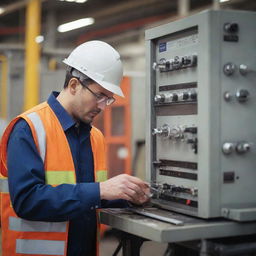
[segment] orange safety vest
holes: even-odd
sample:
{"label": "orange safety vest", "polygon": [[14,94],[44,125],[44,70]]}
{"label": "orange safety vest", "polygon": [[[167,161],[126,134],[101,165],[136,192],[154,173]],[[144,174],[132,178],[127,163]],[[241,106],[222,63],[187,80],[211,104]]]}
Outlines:
{"label": "orange safety vest", "polygon": [[[75,169],[69,145],[64,132],[57,118],[47,102],[45,102],[20,115],[13,120],[6,129],[2,137],[0,157],[0,170],[2,175],[0,187],[1,191],[1,212],[2,234],[2,256],[28,255],[28,256],[51,255],[61,255],[66,256],[67,252],[68,226],[68,222],[58,222],[30,221],[20,218],[16,215],[12,207],[8,191],[7,152],[7,145],[10,134],[16,122],[21,118],[25,119],[30,126],[35,143],[42,159],[44,163],[46,184],[54,186],[65,183],[72,184],[76,184],[76,178]],[[101,132],[93,126],[90,137],[94,161],[95,178],[98,183],[107,179],[104,138]],[[99,220],[97,226],[99,232]],[[97,256],[98,254],[98,242],[97,244]]]}

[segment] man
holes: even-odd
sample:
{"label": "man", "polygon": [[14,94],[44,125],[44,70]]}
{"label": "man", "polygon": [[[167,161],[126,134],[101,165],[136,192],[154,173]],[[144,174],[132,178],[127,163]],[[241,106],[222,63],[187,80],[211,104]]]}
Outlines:
{"label": "man", "polygon": [[[138,178],[123,174],[107,180],[104,139],[100,131],[90,125],[94,117],[115,101],[113,94],[123,96],[120,86],[122,75],[122,65],[119,54],[109,45],[100,41],[90,41],[77,47],[64,62],[68,65],[64,89],[59,93],[53,92],[47,101],[27,111],[16,118],[9,124],[2,138],[1,147],[1,173],[8,178],[10,198],[8,193],[2,193],[2,206],[3,256],[26,255],[55,255],[84,256],[97,254],[96,237],[96,228],[97,224],[96,209],[111,206],[119,205],[127,200],[137,204],[142,204],[148,200],[148,185]],[[122,203],[115,199],[123,199]]]}

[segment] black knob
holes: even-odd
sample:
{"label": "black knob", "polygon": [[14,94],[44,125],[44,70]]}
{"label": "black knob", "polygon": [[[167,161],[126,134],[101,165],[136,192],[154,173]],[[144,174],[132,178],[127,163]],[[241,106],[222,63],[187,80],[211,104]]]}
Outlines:
{"label": "black knob", "polygon": [[196,100],[197,98],[197,93],[195,92],[191,92],[190,95],[191,100]]}
{"label": "black knob", "polygon": [[166,64],[166,68],[167,70],[170,69],[170,61],[166,61],[165,66]]}
{"label": "black knob", "polygon": [[197,127],[188,127],[184,129],[185,134],[186,133],[190,133],[195,134],[197,133]]}
{"label": "black knob", "polygon": [[172,97],[172,101],[178,101],[178,95],[174,93]]}
{"label": "black knob", "polygon": [[239,28],[239,27],[237,23],[225,23],[224,26],[224,31],[230,33],[237,33]]}
{"label": "black knob", "polygon": [[187,139],[187,143],[190,144],[194,144],[195,142],[195,140],[193,139]]}
{"label": "black knob", "polygon": [[182,100],[187,100],[189,98],[189,94],[186,92],[184,92],[182,98],[184,99]]}
{"label": "black knob", "polygon": [[191,59],[186,56],[185,56],[183,57],[182,58],[182,65],[187,65],[191,64]]}
{"label": "black knob", "polygon": [[243,102],[247,101],[249,96],[249,92],[247,90],[243,89],[239,90],[236,92],[236,97],[239,102]]}

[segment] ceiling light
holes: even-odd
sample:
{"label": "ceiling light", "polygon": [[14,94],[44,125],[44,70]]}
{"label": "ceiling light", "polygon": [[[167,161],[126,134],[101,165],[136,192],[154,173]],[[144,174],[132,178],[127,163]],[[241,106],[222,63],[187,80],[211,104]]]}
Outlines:
{"label": "ceiling light", "polygon": [[35,38],[36,43],[40,44],[41,43],[44,41],[44,36],[40,35]]}
{"label": "ceiling light", "polygon": [[58,0],[61,1],[71,2],[80,3],[84,3],[88,0]]}
{"label": "ceiling light", "polygon": [[5,12],[5,9],[0,7],[0,15]]}
{"label": "ceiling light", "polygon": [[219,0],[220,3],[231,1],[229,0]]}
{"label": "ceiling light", "polygon": [[83,27],[88,26],[94,23],[94,19],[92,18],[84,18],[82,19],[81,19],[67,23],[61,25],[57,27],[58,32],[65,32],[76,29]]}

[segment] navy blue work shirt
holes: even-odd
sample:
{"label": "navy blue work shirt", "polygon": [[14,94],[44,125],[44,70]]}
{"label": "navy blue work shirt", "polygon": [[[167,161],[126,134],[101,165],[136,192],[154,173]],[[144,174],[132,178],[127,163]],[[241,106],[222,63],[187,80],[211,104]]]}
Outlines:
{"label": "navy blue work shirt", "polygon": [[18,216],[28,220],[49,221],[70,221],[68,243],[68,256],[79,256],[94,255],[95,250],[96,224],[96,209],[106,207],[123,207],[127,204],[122,200],[108,201],[100,199],[99,183],[94,182],[94,168],[93,155],[90,140],[90,134],[91,126],[81,122],[77,128],[73,119],[56,99],[59,93],[53,92],[48,99],[48,103],[57,117],[63,129],[68,140],[74,162],[77,180],[77,184],[64,184],[54,187],[45,184],[45,175],[44,164],[38,152],[29,126],[25,120],[21,119],[17,122],[10,136],[8,143],[8,172],[9,188],[12,204]]}

